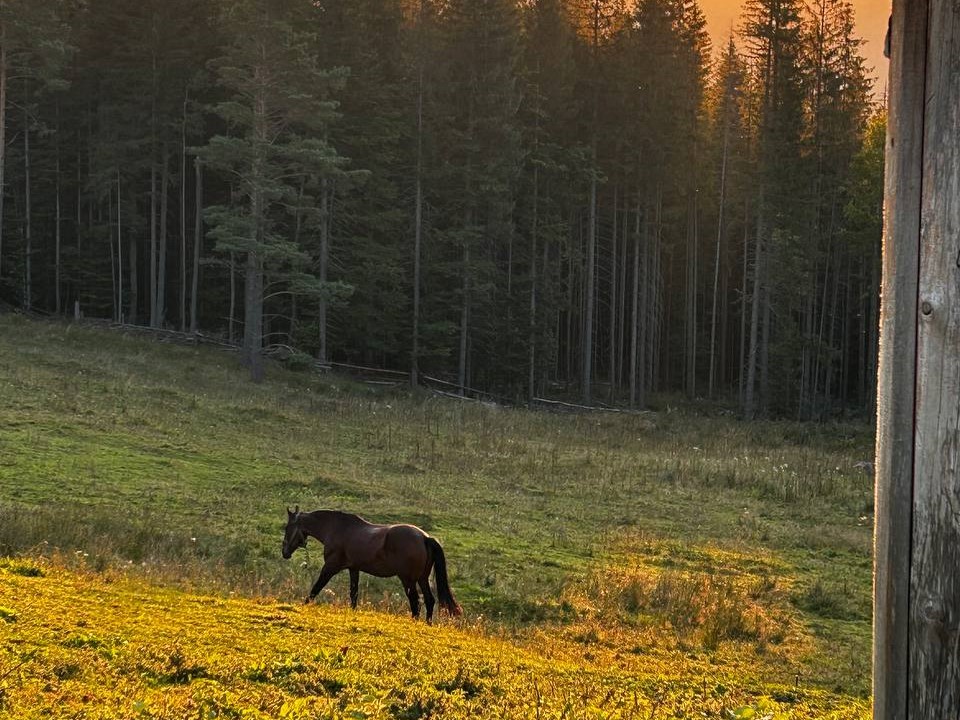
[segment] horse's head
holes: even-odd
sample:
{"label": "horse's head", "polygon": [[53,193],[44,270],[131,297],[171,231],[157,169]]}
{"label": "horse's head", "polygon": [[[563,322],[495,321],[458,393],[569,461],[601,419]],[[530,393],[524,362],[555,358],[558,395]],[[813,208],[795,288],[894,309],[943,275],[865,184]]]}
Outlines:
{"label": "horse's head", "polygon": [[307,539],[307,535],[301,525],[301,514],[297,505],[293,511],[287,509],[288,515],[288,521],[285,530],[284,538],[282,546],[282,558],[289,559],[295,550],[305,545]]}

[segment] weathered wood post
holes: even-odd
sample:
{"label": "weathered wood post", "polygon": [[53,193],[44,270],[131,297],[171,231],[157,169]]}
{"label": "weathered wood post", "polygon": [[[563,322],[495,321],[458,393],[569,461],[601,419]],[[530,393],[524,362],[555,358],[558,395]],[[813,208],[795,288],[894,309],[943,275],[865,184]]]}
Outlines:
{"label": "weathered wood post", "polygon": [[960,0],[895,0],[891,29],[890,104],[886,165],[884,257],[878,402],[874,646],[874,720],[946,720],[960,717]]}

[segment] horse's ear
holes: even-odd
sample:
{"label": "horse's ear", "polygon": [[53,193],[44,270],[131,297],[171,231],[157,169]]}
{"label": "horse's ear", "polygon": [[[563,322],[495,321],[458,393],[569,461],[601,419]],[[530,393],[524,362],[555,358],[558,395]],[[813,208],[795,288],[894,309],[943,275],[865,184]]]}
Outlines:
{"label": "horse's ear", "polygon": [[299,505],[295,505],[295,507],[293,513],[295,515],[299,514]]}

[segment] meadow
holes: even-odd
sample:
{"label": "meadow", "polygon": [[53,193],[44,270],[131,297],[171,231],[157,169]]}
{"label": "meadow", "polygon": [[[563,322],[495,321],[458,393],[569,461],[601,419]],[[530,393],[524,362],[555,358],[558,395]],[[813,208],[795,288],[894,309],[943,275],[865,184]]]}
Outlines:
{"label": "meadow", "polygon": [[[0,558],[0,700],[0,717],[572,717],[867,718],[869,707],[872,481],[856,464],[872,457],[873,431],[865,424],[742,423],[721,408],[686,405],[661,397],[648,413],[557,414],[468,403],[271,366],[264,384],[251,385],[230,351],[165,344],[108,330],[0,315]],[[315,542],[285,563],[279,553],[286,507],[348,509],[376,522],[406,521],[422,526],[442,542],[465,618],[428,627],[407,620],[398,582],[361,578],[361,612],[346,610],[347,577],[337,577],[316,606],[299,605],[323,560]]]}

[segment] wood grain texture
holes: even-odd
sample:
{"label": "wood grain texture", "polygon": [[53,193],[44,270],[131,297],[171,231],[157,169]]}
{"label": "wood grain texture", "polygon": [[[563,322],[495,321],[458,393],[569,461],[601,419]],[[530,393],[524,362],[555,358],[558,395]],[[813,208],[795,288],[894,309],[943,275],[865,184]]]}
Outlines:
{"label": "wood grain texture", "polygon": [[886,146],[885,217],[878,387],[877,468],[874,597],[874,720],[904,720],[908,715],[908,619],[911,543],[911,511],[913,491],[913,454],[917,325],[918,275],[924,117],[923,119],[928,0],[900,0],[894,3],[890,72],[890,105]]}
{"label": "wood grain texture", "polygon": [[960,713],[960,471],[960,248],[960,2],[956,0],[931,0],[930,5],[926,78],[921,224],[917,382],[909,636],[910,649],[909,710],[910,718],[957,718]]}

